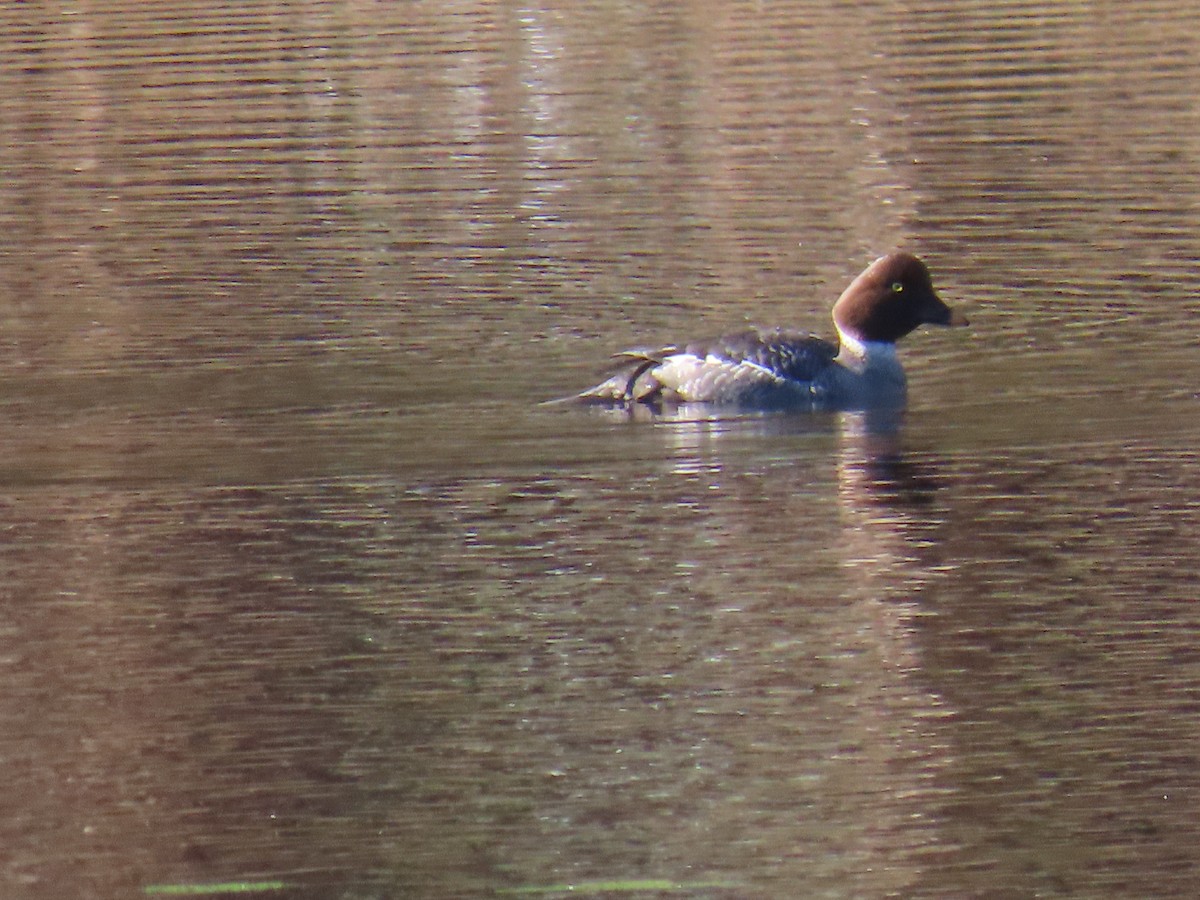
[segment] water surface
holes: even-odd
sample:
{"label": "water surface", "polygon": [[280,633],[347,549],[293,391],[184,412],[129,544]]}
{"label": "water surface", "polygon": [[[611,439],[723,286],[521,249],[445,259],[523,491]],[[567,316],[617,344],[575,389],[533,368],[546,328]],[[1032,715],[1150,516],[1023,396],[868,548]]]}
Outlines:
{"label": "water surface", "polygon": [[[258,883],[269,897],[487,897],[571,886],[617,896],[806,897],[1193,896],[1200,875],[1197,568],[1200,349],[1197,345],[1197,13],[1187,4],[932,3],[918,4],[611,3],[177,4],[43,9],[16,3],[0,13],[0,164],[0,567],[0,758],[11,782],[0,818],[0,893],[9,898],[136,897],[148,889]],[[944,298],[971,314],[972,328],[909,337],[910,409],[890,432],[850,415],[632,417],[537,404],[588,386],[614,350],[763,322],[829,331],[828,306],[866,261],[898,247],[923,255]]]}

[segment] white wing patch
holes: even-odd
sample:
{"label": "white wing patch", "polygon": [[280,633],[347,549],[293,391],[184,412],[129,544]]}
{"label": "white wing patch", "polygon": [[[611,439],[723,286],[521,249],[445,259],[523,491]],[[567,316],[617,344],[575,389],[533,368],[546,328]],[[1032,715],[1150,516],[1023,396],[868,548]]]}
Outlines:
{"label": "white wing patch", "polygon": [[788,380],[762,364],[748,360],[732,361],[710,354],[703,358],[689,353],[669,355],[653,372],[654,378],[667,390],[673,393],[683,402],[734,402],[747,397],[758,390],[782,390],[803,394],[808,393],[809,385]]}

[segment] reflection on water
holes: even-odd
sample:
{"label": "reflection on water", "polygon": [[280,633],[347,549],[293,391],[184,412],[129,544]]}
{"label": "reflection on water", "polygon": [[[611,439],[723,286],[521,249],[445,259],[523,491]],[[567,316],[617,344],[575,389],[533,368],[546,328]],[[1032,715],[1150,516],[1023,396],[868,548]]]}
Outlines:
{"label": "reflection on water", "polygon": [[[698,441],[672,426],[623,435],[662,445],[662,463],[611,464],[589,472],[396,484],[390,479],[239,488],[9,492],[6,516],[5,760],[21,785],[4,825],[13,881],[48,896],[88,878],[98,896],[142,880],[189,882],[264,874],[306,883],[373,883],[416,892],[475,891],[490,885],[656,876],[733,881],[744,891],[778,895],[801,883],[837,893],[939,895],[974,884],[980,859],[993,859],[985,876],[1034,889],[1174,865],[1189,853],[1192,780],[1176,763],[1192,740],[1184,713],[1200,681],[1191,646],[1190,551],[1175,544],[1198,524],[1189,495],[1156,486],[1196,482],[1195,458],[1179,454],[1168,471],[1150,472],[1144,453],[1051,464],[1030,454],[937,460],[843,421],[826,431],[750,428],[758,453],[740,450],[737,426]],[[1101,468],[1106,489],[1065,504]],[[47,845],[73,848],[47,859]]]}
{"label": "reflection on water", "polygon": [[[1200,272],[1195,265],[1197,13],[1188,3],[1090,4],[754,4],[273,3],[236,11],[201,1],[159,7],[0,9],[5,115],[0,123],[0,378],[0,756],[11,785],[0,821],[0,895],[22,898],[138,896],[147,887],[283,881],[282,897],[463,897],[586,883],[675,884],[684,896],[976,897],[1061,895],[1192,897],[1199,867],[1194,712],[1200,685],[1196,614]],[[867,260],[900,246],[928,258],[946,300],[969,307],[970,335],[922,334],[904,348],[911,407],[894,423],[847,415],[638,417],[537,405],[586,384],[612,348],[763,323],[827,332],[829,303]]]}

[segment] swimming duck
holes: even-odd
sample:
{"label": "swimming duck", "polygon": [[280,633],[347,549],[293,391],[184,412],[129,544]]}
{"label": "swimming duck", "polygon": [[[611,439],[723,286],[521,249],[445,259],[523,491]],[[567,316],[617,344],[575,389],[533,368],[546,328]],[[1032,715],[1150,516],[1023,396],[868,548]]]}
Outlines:
{"label": "swimming duck", "polygon": [[838,346],[812,334],[789,330],[752,328],[715,339],[653,350],[639,349],[618,353],[619,369],[604,381],[577,396],[580,401],[620,406],[643,404],[654,407],[695,403],[730,406],[743,409],[858,409],[902,406],[906,395],[906,377],[896,352],[896,342],[923,324],[952,326],[967,325],[966,317],[946,305],[935,292],[928,269],[920,259],[910,253],[894,253],[877,259],[852,281],[833,306],[832,316],[839,338]]}

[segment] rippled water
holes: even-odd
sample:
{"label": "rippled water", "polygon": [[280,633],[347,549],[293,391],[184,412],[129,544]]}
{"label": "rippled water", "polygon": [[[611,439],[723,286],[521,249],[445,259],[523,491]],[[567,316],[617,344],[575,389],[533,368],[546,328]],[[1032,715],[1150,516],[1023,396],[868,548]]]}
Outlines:
{"label": "rippled water", "polygon": [[[1194,897],[1200,877],[1198,526],[1200,363],[1195,221],[1200,199],[1199,14],[1187,3],[810,3],[268,3],[237,7],[198,2],[104,7],[10,4],[0,11],[0,379],[0,759],[11,784],[0,814],[0,896],[102,898],[255,888],[265,896],[362,898],[562,895],[752,897]],[[827,331],[830,301],[871,257],[900,246],[923,255],[944,298],[970,312],[972,329],[916,333],[904,343],[911,409],[892,432],[850,415],[629,417],[537,404],[588,386],[613,351],[758,322]]]}

